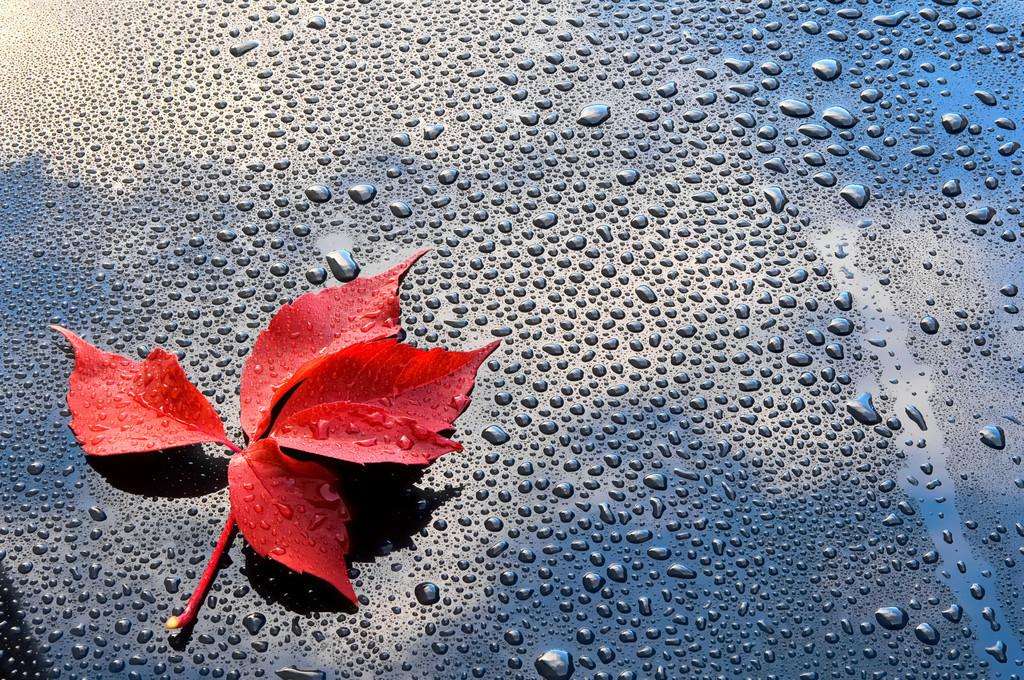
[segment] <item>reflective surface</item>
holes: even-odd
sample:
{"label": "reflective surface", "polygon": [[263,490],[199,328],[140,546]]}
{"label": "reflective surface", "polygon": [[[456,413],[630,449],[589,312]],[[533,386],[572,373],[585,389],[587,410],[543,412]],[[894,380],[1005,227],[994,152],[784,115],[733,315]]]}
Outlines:
{"label": "reflective surface", "polygon": [[[1012,678],[1022,673],[1022,442],[1021,201],[1021,5],[1008,0],[893,2],[464,2],[0,2],[0,296],[0,451],[0,676],[7,678],[827,678]],[[188,596],[226,513],[225,452],[213,446],[105,462],[86,461],[69,430],[64,395],[72,360],[47,324],[61,322],[106,349],[140,357],[159,344],[174,352],[238,437],[236,384],[246,352],[275,309],[300,293],[375,272],[422,246],[433,248],[403,284],[403,325],[411,343],[467,349],[501,338],[455,434],[466,447],[423,471],[341,467],[353,512],[351,570],[362,605],[350,608],[327,587],[261,560],[237,537],[193,631],[172,637],[160,625]]]}

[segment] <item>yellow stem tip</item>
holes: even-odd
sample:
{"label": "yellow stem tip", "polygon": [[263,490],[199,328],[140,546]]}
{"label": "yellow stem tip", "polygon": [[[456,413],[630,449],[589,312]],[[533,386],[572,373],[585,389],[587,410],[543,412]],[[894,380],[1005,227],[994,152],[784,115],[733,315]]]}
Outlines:
{"label": "yellow stem tip", "polygon": [[180,623],[178,616],[171,616],[166,620],[165,624],[167,629],[173,630],[179,628]]}

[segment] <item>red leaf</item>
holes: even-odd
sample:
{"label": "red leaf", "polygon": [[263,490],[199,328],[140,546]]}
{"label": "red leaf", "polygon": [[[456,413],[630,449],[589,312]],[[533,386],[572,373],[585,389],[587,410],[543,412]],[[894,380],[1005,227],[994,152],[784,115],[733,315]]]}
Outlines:
{"label": "red leaf", "polygon": [[342,286],[303,295],[277,312],[266,329],[258,337],[243,370],[240,391],[242,428],[252,440],[266,431],[274,405],[287,391],[312,372],[323,358],[351,344],[393,335],[398,332],[399,307],[397,289],[400,279],[410,266],[427,251],[421,250],[402,263],[374,277],[361,278]]}
{"label": "red leaf", "polygon": [[205,442],[217,442],[233,447],[214,408],[189,380],[173,355],[159,348],[153,349],[144,361],[136,361],[99,349],[65,328],[52,326],[71,343],[75,352],[75,367],[69,379],[67,402],[72,415],[71,427],[86,454],[101,456],[156,450]]}
{"label": "red leaf", "polygon": [[321,363],[314,374],[297,387],[280,412],[278,422],[283,423],[296,413],[315,405],[339,401],[370,404],[382,407],[391,415],[411,418],[434,431],[448,429],[469,403],[468,395],[473,386],[476,373],[480,365],[500,343],[496,341],[482,348],[469,352],[450,351],[441,348],[422,350],[389,338],[351,346],[334,354]]}
{"label": "red leaf", "polygon": [[272,436],[283,446],[354,463],[378,463],[427,464],[448,452],[461,450],[461,445],[439,435],[410,418],[400,416],[392,417],[386,409],[364,404],[345,402],[332,402],[315,406],[296,413],[286,422],[276,427]]}
{"label": "red leaf", "polygon": [[352,462],[392,462],[414,464],[429,462],[448,451],[459,450],[458,444],[432,434],[451,428],[454,421],[467,405],[478,367],[497,346],[497,342],[475,351],[454,352],[441,349],[421,350],[389,338],[351,346],[336,353],[322,362],[314,373],[296,388],[283,407],[275,425],[273,436],[286,446]]}
{"label": "red leaf", "polygon": [[337,474],[319,463],[295,459],[283,454],[275,440],[265,439],[251,444],[247,449],[232,456],[228,469],[229,495],[232,513],[242,534],[256,552],[297,572],[310,574],[328,582],[352,602],[356,602],[356,596],[348,577],[344,558],[350,545],[346,525],[349,518],[348,511],[337,491]]}
{"label": "red leaf", "polygon": [[[244,368],[241,381],[242,427],[253,442],[244,452],[228,440],[216,411],[188,380],[174,356],[156,348],[142,363],[101,351],[65,329],[54,327],[74,345],[77,365],[71,376],[68,399],[74,431],[88,454],[105,455],[157,449],[208,441],[219,441],[236,452],[228,466],[228,490],[231,510],[209,561],[180,615],[167,618],[170,630],[193,625],[236,525],[256,552],[295,571],[324,579],[351,601],[357,602],[344,561],[349,548],[348,511],[338,491],[336,473],[319,463],[292,458],[282,452],[280,444],[337,459],[361,463],[425,464],[462,446],[438,434],[449,429],[468,404],[477,369],[499,342],[471,352],[416,349],[388,337],[399,333],[397,286],[402,275],[426,251],[421,251],[381,275],[302,297],[281,308],[258,338]],[[268,430],[276,402],[290,393],[273,428],[273,438],[257,439]]]}

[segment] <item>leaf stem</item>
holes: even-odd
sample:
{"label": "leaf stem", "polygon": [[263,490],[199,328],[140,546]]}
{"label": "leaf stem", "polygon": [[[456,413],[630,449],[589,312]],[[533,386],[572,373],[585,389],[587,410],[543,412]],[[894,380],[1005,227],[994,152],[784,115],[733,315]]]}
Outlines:
{"label": "leaf stem", "polygon": [[219,562],[229,543],[235,527],[234,515],[229,511],[223,530],[196,587],[180,615],[169,617],[166,621],[166,627],[171,630],[188,627],[193,624],[216,573]]}
{"label": "leaf stem", "polygon": [[221,442],[230,450],[234,453],[240,453],[243,449],[229,440],[225,440]]}

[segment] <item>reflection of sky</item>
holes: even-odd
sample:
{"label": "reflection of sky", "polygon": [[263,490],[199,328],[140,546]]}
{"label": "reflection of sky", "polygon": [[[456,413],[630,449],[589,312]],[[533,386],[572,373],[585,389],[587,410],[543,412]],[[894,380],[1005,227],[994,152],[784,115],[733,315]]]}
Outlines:
{"label": "reflection of sky", "polygon": [[[921,514],[943,567],[941,573],[972,623],[977,640],[978,658],[985,658],[985,650],[1001,641],[1007,644],[1009,658],[1020,657],[1021,649],[1015,637],[998,632],[1009,626],[1015,628],[1017,617],[1011,600],[999,595],[1008,566],[985,558],[979,546],[972,545],[971,538],[964,530],[965,519],[977,517],[978,504],[988,504],[986,499],[974,499],[964,486],[956,484],[951,468],[965,454],[950,452],[947,428],[957,426],[946,423],[932,408],[942,392],[942,380],[935,380],[935,369],[917,361],[906,344],[916,328],[906,311],[900,315],[893,302],[897,299],[856,265],[863,259],[857,228],[836,228],[821,237],[821,251],[832,256],[831,266],[847,278],[846,284],[858,292],[865,310],[864,338],[884,340],[885,346],[872,350],[879,358],[881,376],[864,376],[857,390],[874,393],[876,406],[903,419],[907,406],[918,407],[929,429],[921,434],[908,418],[905,444],[906,463],[898,480]],[[979,583],[990,596],[976,599],[970,590]],[[995,621],[990,625],[984,618],[984,609],[994,607]],[[958,504],[970,508],[970,515],[965,515],[958,510]],[[843,258],[836,258],[834,253],[843,253]]]}

